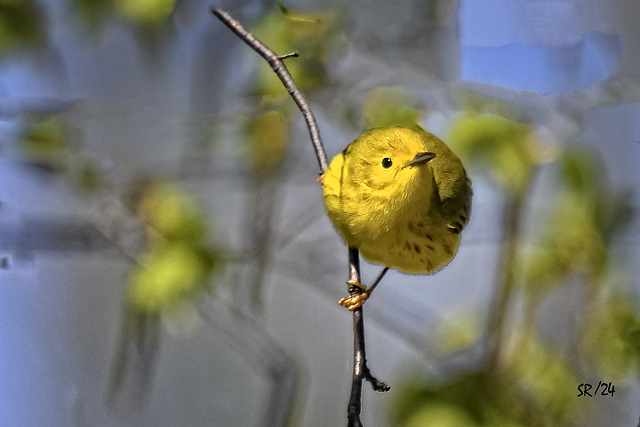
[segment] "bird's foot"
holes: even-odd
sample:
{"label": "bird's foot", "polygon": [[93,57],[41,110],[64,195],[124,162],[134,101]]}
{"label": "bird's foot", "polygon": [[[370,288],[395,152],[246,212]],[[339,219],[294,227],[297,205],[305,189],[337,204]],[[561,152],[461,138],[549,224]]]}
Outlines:
{"label": "bird's foot", "polygon": [[338,301],[338,304],[345,307],[350,311],[352,311],[362,306],[366,301],[369,297],[369,293],[366,286],[356,281],[351,280],[346,283],[349,285],[349,290],[350,296],[347,298],[343,298]]}

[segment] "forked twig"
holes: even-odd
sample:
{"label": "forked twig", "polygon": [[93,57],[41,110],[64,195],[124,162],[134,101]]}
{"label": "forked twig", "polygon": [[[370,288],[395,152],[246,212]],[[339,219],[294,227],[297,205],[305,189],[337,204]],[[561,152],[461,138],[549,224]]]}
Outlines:
{"label": "forked twig", "polygon": [[[305,118],[313,147],[317,158],[321,173],[325,172],[328,166],[328,158],[320,134],[317,122],[303,93],[296,85],[284,62],[285,59],[298,56],[297,52],[282,55],[278,55],[253,36],[237,21],[226,12],[212,8],[212,13],[242,40],[267,61],[281,81]],[[363,309],[359,307],[353,311],[354,339],[354,357],[353,374],[351,395],[348,406],[348,426],[362,426],[360,418],[362,399],[362,384],[363,380],[369,381],[375,391],[388,391],[390,387],[378,380],[370,373],[366,360]],[[349,248],[349,262],[350,280],[359,281],[359,251],[355,248]],[[353,289],[349,292],[359,292],[359,289]]]}
{"label": "forked twig", "polygon": [[237,21],[230,16],[227,12],[216,9],[212,9],[212,13],[230,29],[242,40],[267,61],[273,70],[282,82],[284,86],[300,110],[304,117],[310,134],[311,140],[319,165],[321,173],[324,173],[328,166],[328,159],[320,134],[317,122],[303,93],[296,85],[292,77],[284,63],[284,59],[298,56],[297,52],[290,53],[283,55],[278,55],[258,40],[251,34]]}

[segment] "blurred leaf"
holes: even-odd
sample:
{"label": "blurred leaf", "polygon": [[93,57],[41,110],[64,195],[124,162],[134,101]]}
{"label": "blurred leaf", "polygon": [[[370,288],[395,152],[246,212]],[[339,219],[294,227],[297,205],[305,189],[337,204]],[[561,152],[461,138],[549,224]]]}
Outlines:
{"label": "blurred leaf", "polygon": [[247,146],[246,155],[248,157],[253,174],[258,177],[263,177],[268,176],[276,172],[283,163],[289,141],[288,122],[284,114],[275,110],[268,110],[261,113],[256,117],[248,121],[245,126],[246,137],[248,142]]}
{"label": "blurred leaf", "polygon": [[39,5],[31,0],[0,0],[0,55],[11,53],[16,53],[23,49],[40,47],[45,45],[46,41],[46,30],[42,12]]}
{"label": "blurred leaf", "polygon": [[407,88],[400,86],[389,86],[387,87],[377,87],[370,90],[366,96],[363,107],[363,116],[366,129],[377,127],[397,125],[395,126],[402,126],[419,122],[423,112],[416,107],[416,100]]}
{"label": "blurred leaf", "polygon": [[172,14],[175,7],[176,0],[114,0],[114,8],[116,13],[141,25],[156,25],[165,22]]}
{"label": "blurred leaf", "polygon": [[[574,390],[577,383],[565,360],[536,343],[531,342],[516,350],[513,362],[506,371],[490,370],[450,375],[447,379],[439,380],[415,377],[407,383],[401,385],[391,408],[392,422],[394,426],[426,425],[495,426],[527,427],[567,425],[577,410]],[[429,420],[424,424],[417,423]]]}
{"label": "blurred leaf", "polygon": [[613,191],[607,184],[607,172],[597,153],[592,153],[588,151],[575,149],[567,151],[561,159],[561,171],[564,187],[576,204],[580,204],[591,212],[593,224],[598,230],[603,242],[608,242],[615,233],[623,230],[632,221],[634,210],[628,196],[630,190],[619,190]]}
{"label": "blurred leaf", "polygon": [[594,276],[599,275],[605,268],[607,261],[607,248],[603,239],[602,231],[598,225],[596,214],[597,206],[593,200],[589,202],[569,195],[560,199],[557,212],[549,225],[549,232],[548,239],[553,240],[561,259],[569,264],[574,270]]}
{"label": "blurred leaf", "polygon": [[319,19],[314,17],[310,16],[299,15],[291,12],[285,5],[283,0],[278,0],[278,4],[280,11],[290,19],[301,22],[305,22],[316,23],[320,21]]}
{"label": "blurred leaf", "polygon": [[565,153],[560,160],[561,176],[564,185],[570,193],[585,199],[592,199],[598,195],[603,190],[602,181],[603,175],[599,173],[602,169],[602,165],[597,163],[594,155],[586,151],[573,150]]}
{"label": "blurred leaf", "polygon": [[464,163],[469,164],[486,174],[498,184],[510,191],[518,193],[526,189],[534,167],[537,161],[533,153],[535,146],[531,131],[527,126],[493,114],[482,114],[475,116],[467,114],[460,114],[455,117],[448,134],[447,140],[452,146],[454,150],[462,159]]}
{"label": "blurred leaf", "polygon": [[531,289],[538,293],[546,291],[554,284],[560,284],[569,274],[578,273],[594,278],[605,272],[608,260],[608,249],[603,238],[602,231],[596,221],[595,212],[596,206],[593,201],[589,202],[566,195],[556,200],[555,209],[548,220],[546,229],[540,241],[524,261],[524,279]]}
{"label": "blurred leaf", "polygon": [[492,114],[517,122],[526,122],[529,115],[527,109],[511,102],[505,101],[493,96],[480,93],[461,87],[454,87],[451,93],[452,96],[461,110],[467,111],[470,115],[487,114]]}
{"label": "blurred leaf", "polygon": [[91,159],[80,159],[79,164],[76,169],[74,176],[77,187],[82,191],[94,191],[100,188],[103,183],[103,174],[99,163]]}
{"label": "blurred leaf", "polygon": [[20,152],[28,161],[30,165],[49,173],[58,173],[70,181],[77,191],[96,191],[103,183],[103,172],[100,162],[93,158],[87,156],[82,149],[81,133],[65,113],[52,113],[40,111],[30,111],[23,116],[24,124],[18,138],[18,148]]}
{"label": "blurred leaf", "polygon": [[438,341],[439,349],[446,353],[450,353],[462,350],[468,347],[478,340],[483,332],[480,327],[481,323],[477,317],[468,310],[454,310],[444,317],[438,330]]}
{"label": "blurred leaf", "polygon": [[404,425],[407,427],[472,427],[478,426],[461,407],[444,403],[436,403],[432,405],[422,407],[410,417]]}
{"label": "blurred leaf", "polygon": [[[275,52],[281,55],[287,54],[297,50],[302,53],[299,57],[286,59],[286,65],[299,88],[306,90],[324,84],[327,80],[326,64],[328,59],[332,39],[336,32],[336,15],[330,8],[325,8],[322,12],[303,20],[291,18],[291,14],[283,14],[279,9],[267,14],[254,32],[259,39]],[[283,89],[282,83],[269,67],[260,67],[258,76],[256,90],[259,94],[282,93]]]}
{"label": "blurred leaf", "polygon": [[560,285],[565,278],[570,274],[570,263],[565,262],[556,246],[554,241],[545,240],[542,244],[538,244],[534,249],[525,253],[523,264],[523,271],[524,281],[536,295],[543,295],[556,285]]}
{"label": "blurred leaf", "polygon": [[86,27],[92,33],[98,33],[102,29],[102,25],[107,19],[115,17],[135,24],[137,38],[144,43],[146,49],[152,49],[156,54],[159,47],[159,40],[166,23],[170,20],[176,5],[176,0],[74,0],[73,12],[78,12]]}
{"label": "blurred leaf", "polygon": [[536,411],[536,420],[534,425],[554,426],[559,425],[564,425],[575,415],[576,401],[574,392],[576,385],[580,383],[574,375],[564,357],[553,352],[533,336],[526,336],[514,352],[509,369],[510,373],[517,382],[522,394],[521,398]]}
{"label": "blurred leaf", "polygon": [[500,368],[458,373],[450,372],[438,379],[414,376],[406,383],[400,386],[391,410],[392,425],[401,426],[413,425],[420,420],[429,420],[428,425],[449,425],[455,420],[459,425],[498,426],[548,426],[565,425],[576,417],[577,408],[574,390],[578,383],[565,358],[546,347],[533,336],[525,336],[510,355],[505,366]]}
{"label": "blurred leaf", "polygon": [[211,288],[213,275],[219,270],[222,264],[220,252],[206,241],[207,234],[206,219],[196,202],[175,183],[167,181],[145,181],[134,186],[129,202],[132,208],[138,212],[147,225],[148,251],[140,257],[128,280],[126,295],[126,307],[108,393],[109,402],[114,409],[127,411],[137,410],[144,404],[151,381],[159,342],[159,319],[163,320],[175,330],[183,326],[182,322],[188,319],[199,297]]}
{"label": "blurred leaf", "polygon": [[112,10],[113,0],[74,0],[75,7],[70,6],[81,15],[80,16],[85,22],[88,29],[92,31],[100,30],[102,21]]}
{"label": "blurred leaf", "polygon": [[32,161],[38,163],[58,165],[63,162],[68,154],[69,142],[69,134],[68,127],[60,117],[56,115],[52,115],[38,123],[26,123],[19,136],[19,150]]}
{"label": "blurred leaf", "polygon": [[640,316],[638,312],[638,307],[633,304],[632,300],[618,295],[608,300],[597,309],[590,311],[587,321],[583,341],[584,354],[592,361],[603,377],[612,380],[618,380],[633,372],[637,374],[640,369]]}
{"label": "blurred leaf", "polygon": [[545,222],[546,226],[534,248],[526,255],[523,262],[524,280],[533,291],[539,294],[546,292],[554,285],[560,285],[570,274],[577,273],[593,279],[589,281],[597,284],[596,278],[607,272],[609,264],[609,246],[613,233],[621,230],[630,222],[632,211],[627,200],[623,199],[608,190],[604,184],[605,173],[603,167],[596,161],[595,156],[584,151],[568,150],[561,156],[558,163],[560,171],[558,186],[559,192],[552,202],[553,210]]}
{"label": "blurred leaf", "polygon": [[607,191],[607,203],[601,206],[599,220],[602,228],[605,241],[610,244],[613,237],[618,234],[625,232],[635,218],[636,210],[633,205],[632,188],[619,190],[612,194]]}
{"label": "blurred leaf", "polygon": [[192,299],[209,287],[211,275],[216,272],[221,263],[218,251],[206,243],[207,229],[204,216],[193,199],[175,183],[166,181],[155,181],[141,185],[139,196],[134,196],[138,211],[148,226],[149,244],[150,249],[141,259],[141,263],[134,270],[129,281],[128,300],[136,312],[154,312],[179,309],[188,306]]}
{"label": "blurred leaf", "polygon": [[142,312],[153,312],[175,308],[181,306],[186,299],[192,298],[197,291],[204,289],[207,278],[217,261],[215,255],[199,250],[184,242],[176,242],[154,249],[144,257],[140,266],[136,268],[130,279],[129,288],[129,300],[135,309]]}
{"label": "blurred leaf", "polygon": [[199,211],[194,201],[175,183],[163,181],[148,183],[139,202],[138,208],[143,219],[149,226],[160,234],[162,238],[170,241],[181,240],[188,240],[194,244],[202,241],[205,236],[205,228],[204,217]]}
{"label": "blurred leaf", "polygon": [[[461,422],[461,426],[469,425],[476,426],[526,426],[528,409],[525,402],[516,393],[511,379],[494,371],[479,371],[454,376],[442,381],[431,379],[413,379],[409,382],[400,386],[391,410],[392,426],[404,426],[413,425],[426,414],[436,426],[438,422],[449,423],[457,419]],[[442,416],[437,420],[434,416]]]}

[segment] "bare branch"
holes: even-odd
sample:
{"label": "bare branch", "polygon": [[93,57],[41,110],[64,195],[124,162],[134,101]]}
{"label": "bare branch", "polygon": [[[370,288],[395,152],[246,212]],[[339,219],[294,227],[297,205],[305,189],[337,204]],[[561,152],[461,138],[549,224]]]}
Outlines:
{"label": "bare branch", "polygon": [[241,39],[266,60],[283,84],[303,115],[305,119],[315,153],[317,158],[321,173],[324,173],[328,166],[328,159],[320,134],[317,122],[311,110],[308,102],[302,91],[298,88],[283,61],[285,59],[290,57],[297,56],[297,52],[295,52],[280,56],[267,47],[246,30],[239,22],[234,19],[226,12],[216,9],[212,9],[212,13],[219,19]]}
{"label": "bare branch", "polygon": [[[361,400],[363,379],[369,381],[375,391],[384,392],[388,391],[390,387],[384,383],[376,379],[371,373],[367,365],[365,343],[364,325],[363,306],[353,309],[354,347],[354,359],[352,383],[351,395],[349,401],[347,415],[349,427],[358,427],[362,426],[360,418],[362,398]],[[360,282],[359,253],[358,249],[349,247],[349,275],[350,281]],[[352,295],[363,291],[356,286],[350,286],[349,292]]]}

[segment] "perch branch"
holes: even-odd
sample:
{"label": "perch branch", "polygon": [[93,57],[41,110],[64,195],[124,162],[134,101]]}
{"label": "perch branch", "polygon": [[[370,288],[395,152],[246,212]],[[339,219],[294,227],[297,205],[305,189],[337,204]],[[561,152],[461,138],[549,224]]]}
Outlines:
{"label": "perch branch", "polygon": [[[388,391],[390,387],[377,379],[372,375],[367,365],[365,345],[364,325],[363,306],[353,309],[354,347],[354,359],[351,394],[348,406],[348,427],[358,427],[362,426],[360,418],[361,408],[362,384],[363,380],[369,381],[375,391],[384,392]],[[360,282],[359,253],[356,248],[349,247],[349,275],[350,281]],[[349,293],[353,295],[363,291],[355,286],[350,286]]]}
{"label": "perch branch", "polygon": [[[251,34],[237,21],[226,12],[212,8],[212,13],[242,40],[267,61],[281,81],[305,118],[313,147],[317,158],[321,173],[325,172],[328,166],[328,160],[320,134],[318,124],[302,91],[297,87],[284,62],[285,59],[298,56],[298,52],[282,55],[278,55],[258,40]],[[390,387],[378,380],[370,373],[366,360],[363,309],[359,307],[353,311],[354,337],[354,358],[352,388],[351,395],[348,406],[348,426],[358,427],[362,425],[360,418],[362,397],[362,384],[363,380],[369,381],[375,391],[388,391]],[[350,280],[359,281],[359,251],[355,248],[349,248],[349,262]],[[348,291],[352,294],[362,291],[354,286]]]}

